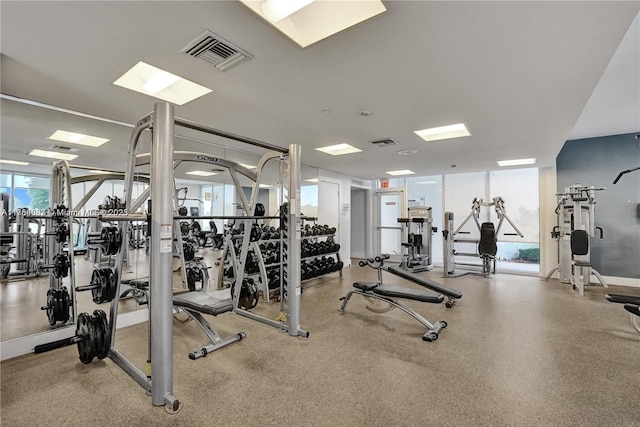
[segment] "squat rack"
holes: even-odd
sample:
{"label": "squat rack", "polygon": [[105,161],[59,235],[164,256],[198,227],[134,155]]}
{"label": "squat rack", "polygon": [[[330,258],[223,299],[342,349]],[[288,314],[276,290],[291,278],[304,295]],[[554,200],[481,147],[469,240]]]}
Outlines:
{"label": "squat rack", "polygon": [[[174,218],[174,173],[175,161],[185,160],[194,153],[174,155],[174,127],[179,126],[241,142],[269,150],[259,161],[255,180],[249,170],[237,170],[254,180],[250,200],[246,200],[235,174],[236,168],[232,161],[227,165],[239,193],[239,197],[247,215],[254,211],[257,200],[261,170],[266,162],[274,157],[286,160],[286,166],[282,169],[288,202],[286,221],[288,229],[287,236],[287,259],[286,266],[287,280],[283,288],[283,307],[286,323],[272,320],[241,310],[233,310],[239,314],[286,331],[291,336],[308,336],[308,332],[300,328],[300,231],[301,227],[300,206],[300,145],[291,144],[288,149],[212,128],[183,119],[175,117],[173,105],[166,102],[159,102],[154,105],[154,110],[138,122],[131,135],[125,172],[124,201],[128,212],[134,212],[149,196],[153,200],[150,234],[149,320],[150,364],[153,379],[134,365],[114,347],[118,307],[118,297],[111,302],[109,326],[111,332],[109,357],[152,395],[152,405],[164,405],[167,412],[176,412],[180,403],[173,395],[173,336],[172,329],[173,307],[172,246]],[[136,165],[150,164],[150,186],[132,203],[132,187]],[[146,219],[140,215],[128,214],[117,216],[101,216],[102,220],[117,221],[126,247],[128,221]],[[148,128],[152,133],[150,153],[147,157],[136,155],[140,135]],[[243,271],[249,245],[249,233],[245,232],[238,271]],[[233,298],[235,308],[241,287],[242,275],[238,273]],[[210,156],[198,155],[198,161],[219,164],[226,161]],[[118,286],[116,295],[120,295],[121,267],[116,273]],[[119,251],[116,266],[122,266],[123,251]],[[250,220],[252,216],[240,216],[235,219]]]}

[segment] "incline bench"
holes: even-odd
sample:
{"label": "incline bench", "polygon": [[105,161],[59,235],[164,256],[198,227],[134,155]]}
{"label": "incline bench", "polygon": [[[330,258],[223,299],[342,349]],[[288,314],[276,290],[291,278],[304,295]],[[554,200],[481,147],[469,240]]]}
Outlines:
{"label": "incline bench", "polygon": [[385,270],[397,276],[442,294],[447,297],[446,306],[447,308],[451,308],[455,302],[456,299],[462,298],[462,293],[458,290],[446,287],[438,283],[417,275],[395,266],[388,266]]}
{"label": "incline bench", "polygon": [[440,331],[448,325],[445,321],[438,321],[433,324],[421,315],[412,309],[395,300],[402,299],[438,304],[444,301],[444,295],[430,291],[423,291],[395,286],[386,285],[382,284],[381,272],[385,257],[380,255],[374,259],[370,259],[366,261],[360,261],[359,264],[362,268],[367,265],[378,270],[379,282],[357,282],[353,283],[354,289],[350,291],[342,298],[343,302],[339,310],[341,312],[345,312],[346,306],[353,294],[361,295],[366,298],[372,298],[388,303],[392,308],[397,307],[415,319],[427,328],[422,338],[425,341],[433,341],[437,339]]}

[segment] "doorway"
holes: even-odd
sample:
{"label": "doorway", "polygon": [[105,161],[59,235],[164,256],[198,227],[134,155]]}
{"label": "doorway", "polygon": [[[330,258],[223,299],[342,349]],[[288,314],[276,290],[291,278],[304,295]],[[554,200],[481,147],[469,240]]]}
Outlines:
{"label": "doorway", "polygon": [[377,229],[378,253],[382,253],[391,255],[391,260],[396,262],[400,261],[402,254],[402,249],[401,245],[402,239],[402,230],[397,220],[402,217],[405,210],[404,204],[405,202],[404,192],[399,190],[377,192]]}

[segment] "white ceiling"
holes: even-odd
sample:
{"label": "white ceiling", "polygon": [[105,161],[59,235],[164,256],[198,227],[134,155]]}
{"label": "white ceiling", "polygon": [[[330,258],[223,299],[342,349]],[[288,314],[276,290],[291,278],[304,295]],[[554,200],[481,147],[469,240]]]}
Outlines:
{"label": "white ceiling", "polygon": [[[638,18],[640,2],[616,1],[521,2],[385,1],[387,12],[303,50],[236,1],[54,2],[1,1],[1,93],[131,124],[152,110],[155,99],[112,85],[113,81],[140,60],[209,87],[214,92],[176,109],[177,115],[216,128],[279,145],[302,144],[302,163],[364,179],[384,177],[387,170],[410,169],[422,175],[458,172],[496,169],[496,160],[537,157],[539,166],[551,165],[566,139],[640,131],[640,42]],[[52,143],[46,139],[55,129],[76,126],[68,129],[113,139],[99,149],[82,148],[75,163],[110,169],[124,169],[129,128],[54,112],[49,114],[2,100],[1,158],[49,163],[26,155],[30,148],[45,148]],[[208,29],[252,54],[254,58],[225,72],[179,52],[183,47]],[[426,143],[414,134],[413,130],[465,121],[472,133],[472,137]],[[317,147],[344,142],[362,148],[363,153],[334,157],[313,150]],[[196,142],[180,140],[177,149],[217,150]],[[381,148],[371,146],[370,140],[393,138],[399,145]],[[179,131],[190,137],[213,144],[223,140]],[[418,149],[413,157],[395,154],[402,149]],[[372,112],[368,118],[359,115],[363,109]],[[3,169],[35,170],[2,165]],[[235,142],[228,142],[230,148],[242,148]]]}

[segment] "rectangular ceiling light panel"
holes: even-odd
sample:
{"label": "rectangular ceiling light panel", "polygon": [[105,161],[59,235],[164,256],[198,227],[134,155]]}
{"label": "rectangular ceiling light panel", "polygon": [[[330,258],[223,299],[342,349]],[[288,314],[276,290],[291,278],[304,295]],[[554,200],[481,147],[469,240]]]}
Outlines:
{"label": "rectangular ceiling light panel", "polygon": [[0,163],[15,165],[24,166],[25,166],[30,164],[27,162],[11,160],[0,159]]}
{"label": "rectangular ceiling light panel", "polygon": [[191,101],[211,92],[211,90],[205,87],[176,75],[142,62],[138,62],[135,66],[114,82],[113,84],[169,102],[179,105],[183,105]]}
{"label": "rectangular ceiling light panel", "polygon": [[239,0],[246,6],[268,23],[283,33],[293,41],[303,48],[308,46],[386,11],[386,8],[380,0],[338,1],[321,1],[299,0],[295,2],[291,0]]}
{"label": "rectangular ceiling light panel", "polygon": [[37,149],[33,149],[27,154],[34,156],[56,159],[65,160],[72,160],[78,157],[78,155],[72,154],[62,153]]}
{"label": "rectangular ceiling light panel", "polygon": [[410,170],[396,170],[394,171],[388,171],[384,172],[386,173],[393,176],[399,176],[415,174],[416,173]]}
{"label": "rectangular ceiling light panel", "polygon": [[535,158],[526,158],[524,159],[505,160],[497,161],[497,164],[501,167],[511,166],[528,165],[537,163]]}
{"label": "rectangular ceiling light panel", "polygon": [[470,132],[464,123],[455,124],[420,130],[414,132],[419,136],[426,141],[432,141],[455,138],[470,136],[471,134]]}
{"label": "rectangular ceiling light panel", "polygon": [[204,176],[212,176],[218,174],[215,172],[201,171],[197,170],[195,171],[190,171],[185,173],[189,175]]}
{"label": "rectangular ceiling light panel", "polygon": [[328,146],[316,148],[314,149],[331,155],[341,155],[354,153],[363,151],[346,143]]}
{"label": "rectangular ceiling light panel", "polygon": [[109,141],[109,139],[92,136],[63,130],[56,130],[48,139],[75,144],[88,146],[93,147],[98,147],[105,143]]}

